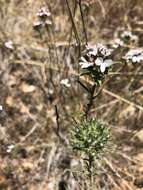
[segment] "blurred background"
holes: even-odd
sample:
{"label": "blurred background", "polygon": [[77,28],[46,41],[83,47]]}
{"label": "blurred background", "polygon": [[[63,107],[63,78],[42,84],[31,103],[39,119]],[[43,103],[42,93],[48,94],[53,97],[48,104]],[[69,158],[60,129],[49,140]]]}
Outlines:
{"label": "blurred background", "polygon": [[[79,72],[79,68],[78,64],[80,53],[84,48],[87,42],[93,45],[98,42],[102,42],[108,44],[113,42],[118,36],[121,31],[129,31],[138,36],[138,47],[141,47],[143,43],[143,0],[68,0],[0,0],[0,105],[4,108],[0,112],[0,190],[61,190],[68,189],[72,190],[89,189],[83,185],[85,179],[79,178],[80,183],[78,185],[76,179],[66,171],[79,165],[78,160],[72,153],[66,145],[69,141],[68,132],[74,121],[79,119],[84,108],[87,103],[87,94],[84,89],[77,83],[77,77]],[[135,190],[143,188],[143,123],[143,76],[141,73],[143,70],[143,63],[134,65],[124,66],[119,70],[125,74],[116,74],[110,76],[102,92],[97,98],[90,112],[90,116],[98,118],[111,127],[112,135],[112,140],[108,152],[105,156],[102,164],[97,165],[96,189],[101,190]],[[119,71],[118,67],[113,72]],[[87,85],[89,81],[84,81]],[[42,14],[46,14],[45,18]],[[83,15],[81,13],[81,6]]]}

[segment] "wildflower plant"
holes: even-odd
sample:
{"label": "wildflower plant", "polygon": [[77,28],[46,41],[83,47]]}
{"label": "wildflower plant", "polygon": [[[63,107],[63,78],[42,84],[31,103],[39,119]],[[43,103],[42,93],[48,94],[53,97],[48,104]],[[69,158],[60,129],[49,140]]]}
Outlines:
{"label": "wildflower plant", "polygon": [[125,31],[120,34],[119,38],[116,38],[112,44],[108,44],[108,46],[104,45],[105,44],[98,43],[94,46],[86,45],[85,50],[83,51],[79,60],[80,70],[80,76],[88,76],[92,81],[90,85],[86,85],[80,81],[81,86],[85,88],[89,96],[87,105],[85,107],[84,113],[81,122],[75,124],[71,130],[71,145],[73,150],[78,154],[79,154],[84,164],[84,173],[88,175],[91,183],[91,188],[93,185],[93,180],[92,180],[96,173],[96,165],[107,146],[110,138],[110,131],[108,127],[100,121],[94,118],[89,119],[89,114],[95,99],[99,94],[102,88],[103,82],[112,69],[113,66],[119,63],[121,64],[125,64],[130,62],[134,64],[143,61],[143,50],[140,48],[131,48],[133,44],[137,45],[138,41],[138,37],[130,31]]}
{"label": "wildflower plant", "polygon": [[109,138],[110,138],[110,131],[108,127],[106,125],[94,118],[88,119],[88,115],[93,103],[95,92],[96,87],[100,86],[103,81],[114,63],[112,59],[112,54],[113,50],[104,45],[100,43],[99,43],[94,46],[86,46],[86,48],[83,52],[81,57],[79,61],[79,64],[81,68],[81,75],[87,75],[92,79],[93,83],[93,84],[89,90],[89,88],[85,86],[80,82],[80,84],[86,88],[89,95],[89,101],[84,111],[83,118],[84,119],[80,122],[75,124],[71,130],[71,145],[74,151],[79,153],[84,163],[85,172],[89,177],[89,178],[91,182],[91,178],[95,175],[96,171],[96,162],[100,157],[101,153],[103,153],[106,146],[107,146]]}
{"label": "wildflower plant", "polygon": [[[84,85],[80,80],[80,84],[86,89],[89,96],[88,102],[84,111],[84,114],[81,122],[75,124],[71,130],[71,145],[73,150],[78,154],[79,154],[84,164],[84,171],[88,176],[91,182],[93,178],[96,173],[96,164],[103,154],[108,144],[110,137],[110,131],[109,127],[104,124],[100,121],[94,118],[89,119],[88,115],[96,97],[98,96],[100,91],[96,91],[97,88],[101,86],[104,80],[108,74],[112,69],[113,65],[120,63],[129,63],[127,62],[138,63],[143,61],[143,52],[140,48],[134,49],[130,49],[129,45],[138,43],[138,37],[129,31],[125,31],[120,34],[119,38],[116,38],[113,44],[107,46],[103,44],[99,43],[93,46],[87,45],[81,56],[79,60],[80,70],[81,71],[80,76],[87,75],[92,81],[90,87]],[[119,60],[116,59],[116,54],[117,56]],[[117,54],[118,54],[119,52],[119,58]],[[123,56],[121,55],[123,52]],[[91,185],[92,188],[92,182]]]}
{"label": "wildflower plant", "polygon": [[[139,38],[130,31],[124,31],[116,38],[112,44],[105,45],[101,43],[97,43],[96,45],[88,45],[88,41],[81,5],[81,0],[77,1],[79,3],[83,25],[83,30],[85,35],[86,41],[86,45],[84,50],[81,54],[81,46],[80,41],[72,13],[69,5],[68,0],[66,0],[67,5],[70,17],[72,22],[73,30],[75,34],[76,41],[79,48],[79,53],[80,57],[78,61],[80,68],[80,72],[78,76],[78,81],[81,86],[85,88],[89,96],[88,102],[82,115],[79,122],[75,122],[72,127],[70,131],[70,144],[72,148],[76,155],[80,155],[80,159],[84,165],[84,172],[89,178],[92,186],[92,180],[96,173],[96,162],[100,159],[102,154],[106,148],[108,144],[110,137],[110,131],[109,127],[100,121],[95,118],[89,118],[89,114],[95,99],[99,94],[100,90],[96,91],[99,86],[100,88],[104,80],[112,68],[114,64],[119,63],[129,63],[127,62],[137,63],[143,60],[143,52],[137,49],[133,50],[130,50],[130,45],[137,44]],[[38,22],[34,24],[35,29],[44,28],[48,29],[48,25],[52,25],[51,18],[52,20],[51,14],[47,8],[41,8],[37,14]],[[92,80],[89,86],[87,86],[80,81],[80,76],[88,76]],[[58,119],[59,117],[56,105],[55,109],[57,124],[57,134],[60,139],[64,142],[59,132],[59,123]],[[68,79],[61,79],[60,84],[66,87],[72,87]],[[115,61],[117,52],[120,54],[119,59],[118,61]]]}

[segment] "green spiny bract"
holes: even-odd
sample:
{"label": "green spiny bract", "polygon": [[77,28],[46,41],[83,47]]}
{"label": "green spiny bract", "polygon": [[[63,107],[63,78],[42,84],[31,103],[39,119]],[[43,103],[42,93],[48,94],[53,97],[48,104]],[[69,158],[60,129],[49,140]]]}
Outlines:
{"label": "green spiny bract", "polygon": [[107,144],[110,137],[110,131],[108,127],[95,119],[91,119],[87,121],[83,121],[82,123],[78,123],[72,128],[71,135],[71,145],[74,151],[78,152],[85,158],[92,158],[93,160],[98,158],[100,154],[101,153],[102,153]]}

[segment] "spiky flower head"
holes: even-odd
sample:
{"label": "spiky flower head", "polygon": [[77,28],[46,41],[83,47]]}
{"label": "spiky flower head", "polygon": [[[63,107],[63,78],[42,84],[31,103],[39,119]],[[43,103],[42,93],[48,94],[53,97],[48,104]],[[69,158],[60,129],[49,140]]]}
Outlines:
{"label": "spiky flower head", "polygon": [[96,159],[99,157],[100,153],[102,153],[106,146],[109,140],[110,136],[110,131],[108,127],[104,124],[102,122],[98,121],[95,119],[91,119],[88,121],[84,121],[81,123],[76,124],[72,129],[71,134],[71,145],[73,149],[73,150],[78,152],[84,157],[92,157],[92,159]]}

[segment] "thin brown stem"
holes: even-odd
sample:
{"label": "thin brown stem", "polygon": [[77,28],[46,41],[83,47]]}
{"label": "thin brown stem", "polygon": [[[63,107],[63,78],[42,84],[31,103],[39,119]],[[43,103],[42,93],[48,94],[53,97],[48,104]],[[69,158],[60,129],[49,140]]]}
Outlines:
{"label": "thin brown stem", "polygon": [[84,115],[87,121],[88,115],[92,107],[94,99],[94,94],[96,86],[95,84],[94,84],[91,89],[90,94],[89,101],[86,107],[85,111],[85,115]]}
{"label": "thin brown stem", "polygon": [[70,7],[68,0],[65,0],[67,5],[68,10],[70,18],[72,23],[73,29],[75,36],[76,40],[79,50],[79,57],[81,53],[81,45],[80,40],[76,27],[72,13]]}
{"label": "thin brown stem", "polygon": [[86,45],[88,45],[88,41],[86,29],[84,17],[82,7],[81,0],[78,1],[79,5],[80,11],[82,21],[83,31],[85,37]]}

